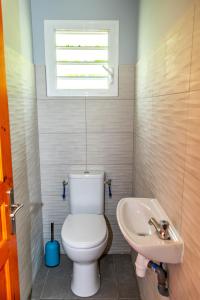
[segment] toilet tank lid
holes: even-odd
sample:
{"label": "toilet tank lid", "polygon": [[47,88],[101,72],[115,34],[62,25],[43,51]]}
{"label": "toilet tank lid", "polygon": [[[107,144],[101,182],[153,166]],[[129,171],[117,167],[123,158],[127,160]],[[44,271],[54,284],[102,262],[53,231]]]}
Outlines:
{"label": "toilet tank lid", "polygon": [[69,178],[104,178],[104,172],[102,171],[76,171],[74,172],[69,174]]}

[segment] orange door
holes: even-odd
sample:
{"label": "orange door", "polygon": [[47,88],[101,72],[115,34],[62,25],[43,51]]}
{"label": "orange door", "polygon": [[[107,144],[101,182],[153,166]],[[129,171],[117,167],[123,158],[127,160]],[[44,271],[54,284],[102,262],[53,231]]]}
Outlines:
{"label": "orange door", "polygon": [[18,270],[16,237],[14,231],[14,215],[12,220],[11,217],[11,213],[14,214],[18,206],[13,204],[12,190],[13,186],[12,173],[11,156],[10,137],[9,126],[8,103],[6,88],[5,66],[4,55],[3,38],[2,15],[1,0],[0,1],[0,300],[6,300],[11,299],[16,300],[20,299],[19,290]]}

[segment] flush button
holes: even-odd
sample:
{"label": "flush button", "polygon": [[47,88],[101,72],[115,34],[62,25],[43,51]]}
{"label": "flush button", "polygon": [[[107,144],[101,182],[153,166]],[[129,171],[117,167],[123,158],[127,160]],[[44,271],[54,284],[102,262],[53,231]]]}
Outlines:
{"label": "flush button", "polygon": [[88,171],[84,171],[84,174],[89,174],[91,172]]}

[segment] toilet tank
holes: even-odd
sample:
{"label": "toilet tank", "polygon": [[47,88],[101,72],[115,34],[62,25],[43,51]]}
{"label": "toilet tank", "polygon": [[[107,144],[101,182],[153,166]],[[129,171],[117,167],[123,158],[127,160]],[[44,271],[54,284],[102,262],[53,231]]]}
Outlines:
{"label": "toilet tank", "polygon": [[74,172],[69,175],[69,181],[70,203],[70,208],[71,214],[104,214],[104,172],[98,171],[91,171],[89,172]]}

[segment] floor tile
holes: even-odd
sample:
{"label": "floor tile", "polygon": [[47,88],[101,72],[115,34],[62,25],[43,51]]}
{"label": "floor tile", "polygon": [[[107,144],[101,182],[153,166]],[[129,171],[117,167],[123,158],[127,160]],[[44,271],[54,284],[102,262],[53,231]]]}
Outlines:
{"label": "floor tile", "polygon": [[118,296],[118,292],[116,282],[112,279],[106,279],[102,278],[101,283],[101,285],[99,291],[93,296],[92,296],[94,299],[99,298],[103,299],[108,298],[115,298],[115,300]]}
{"label": "floor tile", "polygon": [[43,265],[42,265],[35,279],[34,285],[32,289],[31,299],[33,300],[37,300],[40,299],[41,293],[47,276],[49,269]]}
{"label": "floor tile", "polygon": [[[135,273],[132,264],[130,255],[105,255],[100,259],[99,263],[101,278],[101,286],[97,294],[85,299],[96,300],[140,300]],[[61,262],[59,266],[54,268],[47,268],[42,266],[37,276],[33,289],[32,300],[70,300],[81,299],[81,298],[73,294],[71,290],[72,263],[65,255],[61,255]]]}
{"label": "floor tile", "polygon": [[120,278],[122,276],[131,277],[135,277],[134,270],[131,259],[131,256],[129,255],[114,255],[114,264],[116,275]]}
{"label": "floor tile", "polygon": [[107,279],[114,278],[115,274],[114,269],[114,260],[113,255],[106,255],[102,257],[99,262],[99,266],[101,278]]}
{"label": "floor tile", "polygon": [[68,295],[68,292],[70,288],[71,275],[62,274],[62,272],[58,272],[54,273],[53,272],[49,272],[41,295],[41,299],[66,299]]}
{"label": "floor tile", "polygon": [[140,295],[139,294],[138,288],[135,282],[133,280],[133,283],[129,282],[122,282],[118,283],[119,294],[119,298],[136,298]]}

